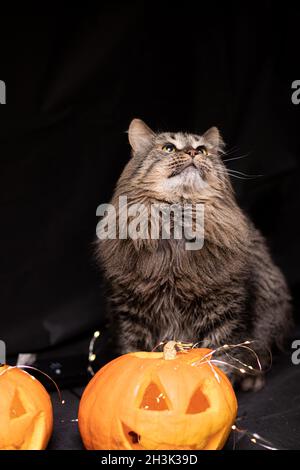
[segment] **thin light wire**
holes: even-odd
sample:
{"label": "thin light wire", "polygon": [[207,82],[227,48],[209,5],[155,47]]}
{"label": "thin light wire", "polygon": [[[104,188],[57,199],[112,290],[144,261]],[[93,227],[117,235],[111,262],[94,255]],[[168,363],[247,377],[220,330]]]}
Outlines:
{"label": "thin light wire", "polygon": [[[29,369],[38,372],[47,378],[54,385],[58,395],[60,403],[63,405],[65,404],[65,400],[62,399],[62,395],[60,390],[57,384],[53,378],[43,371],[35,367],[27,365],[23,365],[19,364],[21,365],[9,366],[1,372],[0,371],[0,376],[12,369]],[[34,377],[29,374],[34,380],[36,378]]]}
{"label": "thin light wire", "polygon": [[253,433],[247,430],[238,428],[235,424],[233,426],[232,424],[232,429],[234,432],[233,437],[234,441],[234,445],[233,450],[235,450],[236,443],[235,440],[235,435],[239,433],[242,434],[247,437],[250,441],[250,442],[263,448],[267,450],[280,450],[274,446],[274,444],[269,441],[261,436],[257,433]]}
{"label": "thin light wire", "polygon": [[87,369],[89,373],[93,376],[95,375],[95,372],[92,365],[96,358],[95,349],[95,344],[97,340],[100,336],[100,331],[98,330],[93,333],[93,336],[90,341],[88,351],[88,360],[89,364]]}

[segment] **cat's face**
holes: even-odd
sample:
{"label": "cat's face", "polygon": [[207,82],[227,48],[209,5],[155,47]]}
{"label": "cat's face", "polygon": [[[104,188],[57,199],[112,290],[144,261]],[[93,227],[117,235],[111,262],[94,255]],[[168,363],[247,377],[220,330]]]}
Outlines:
{"label": "cat's face", "polygon": [[134,119],[131,123],[128,131],[129,139],[132,149],[132,160],[130,164],[130,171],[127,175],[131,188],[148,190],[166,201],[175,202],[182,199],[205,199],[210,198],[231,188],[225,167],[219,155],[222,150],[223,143],[217,128],[212,128],[202,135],[183,133],[154,133],[142,120]]}

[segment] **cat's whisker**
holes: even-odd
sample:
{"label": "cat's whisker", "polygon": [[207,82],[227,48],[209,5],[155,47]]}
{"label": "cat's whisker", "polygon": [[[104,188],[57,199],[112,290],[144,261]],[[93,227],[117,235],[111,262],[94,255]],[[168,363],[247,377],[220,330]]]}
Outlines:
{"label": "cat's whisker", "polygon": [[222,156],[230,155],[236,153],[240,150],[238,146],[234,146],[232,147],[225,149],[227,150],[223,149],[222,149],[219,151]]}
{"label": "cat's whisker", "polygon": [[233,174],[230,174],[229,172],[229,176],[230,176],[237,179],[244,180],[250,180],[258,178],[256,177],[245,177]]}
{"label": "cat's whisker", "polygon": [[265,175],[259,174],[249,174],[242,172],[238,170],[231,169],[227,169],[230,173],[234,173],[238,174],[242,176],[255,177],[261,177]]}
{"label": "cat's whisker", "polygon": [[238,170],[230,169],[223,169],[219,168],[218,171],[220,173],[225,174],[229,174],[232,176],[237,175],[246,177],[251,178],[262,177],[265,175],[259,174],[249,174],[242,172]]}
{"label": "cat's whisker", "polygon": [[249,153],[241,155],[241,156],[229,158],[227,159],[222,159],[223,162],[227,162],[231,161],[236,160],[247,158],[250,154],[250,151]]}
{"label": "cat's whisker", "polygon": [[264,175],[261,175],[246,176],[242,176],[237,174],[230,173],[229,171],[222,174],[226,174],[226,173],[230,176],[237,179],[244,180],[250,180],[255,179],[262,176]]}

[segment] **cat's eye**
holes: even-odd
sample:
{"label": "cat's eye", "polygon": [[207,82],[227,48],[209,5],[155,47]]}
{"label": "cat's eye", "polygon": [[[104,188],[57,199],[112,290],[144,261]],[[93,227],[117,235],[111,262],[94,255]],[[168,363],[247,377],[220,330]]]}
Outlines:
{"label": "cat's eye", "polygon": [[162,150],[168,153],[172,153],[176,151],[176,149],[175,145],[171,144],[172,143],[169,143],[165,144],[162,148]]}
{"label": "cat's eye", "polygon": [[196,149],[198,153],[202,153],[204,155],[208,155],[208,150],[206,146],[202,145],[201,145],[196,148]]}

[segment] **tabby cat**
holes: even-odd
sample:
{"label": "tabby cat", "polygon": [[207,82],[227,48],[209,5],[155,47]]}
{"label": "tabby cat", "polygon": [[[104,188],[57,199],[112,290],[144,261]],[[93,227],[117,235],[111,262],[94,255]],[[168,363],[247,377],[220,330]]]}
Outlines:
{"label": "tabby cat", "polygon": [[[264,368],[269,360],[269,349],[276,345],[281,346],[288,333],[291,323],[290,295],[282,273],[272,260],[263,237],[236,202],[228,171],[222,161],[224,144],[217,128],[213,127],[202,135],[177,132],[154,133],[142,120],[135,119],[131,122],[128,133],[133,155],[119,178],[111,203],[120,219],[119,196],[126,196],[128,207],[139,202],[149,209],[153,203],[204,205],[204,246],[198,250],[186,250],[185,239],[119,239],[102,239],[97,242],[97,252],[109,289],[109,299],[111,330],[120,353],[138,350],[152,350],[162,341],[173,339],[197,343],[202,347],[214,348],[228,343],[235,344],[248,340],[254,341],[252,348],[257,352]],[[245,376],[242,385],[244,389],[259,389],[263,383],[263,374]],[[233,350],[234,362],[236,366],[246,359],[242,348]]]}

